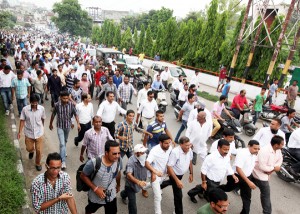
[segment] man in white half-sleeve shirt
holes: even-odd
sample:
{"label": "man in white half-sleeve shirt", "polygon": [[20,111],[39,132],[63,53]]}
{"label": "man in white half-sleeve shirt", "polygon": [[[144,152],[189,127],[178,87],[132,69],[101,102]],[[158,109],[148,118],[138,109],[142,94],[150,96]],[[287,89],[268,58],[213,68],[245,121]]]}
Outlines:
{"label": "man in white half-sleeve shirt", "polygon": [[[230,149],[228,154],[229,156],[231,155],[235,155],[237,154],[237,150],[235,146],[234,136],[235,134],[233,130],[231,129],[225,128],[223,132],[223,139],[224,139],[230,143]],[[213,142],[210,149],[210,153],[212,153],[218,150],[218,141],[220,140],[217,140]]]}
{"label": "man in white half-sleeve shirt", "polygon": [[170,155],[167,166],[167,170],[169,175],[169,180],[165,180],[161,185],[161,189],[162,189],[170,185],[172,185],[174,199],[175,213],[178,214],[183,214],[182,194],[182,190],[184,186],[182,181],[181,180],[185,173],[189,170],[189,182],[191,183],[193,180],[193,167],[192,163],[193,153],[192,153],[190,140],[186,137],[184,136],[179,139],[179,145],[181,145],[173,149]]}
{"label": "man in white half-sleeve shirt", "polygon": [[96,115],[100,116],[102,119],[102,126],[107,127],[112,137],[113,135],[114,137],[115,129],[115,122],[114,122],[117,111],[121,113],[122,114],[126,114],[126,110],[125,110],[122,108],[120,106],[115,100],[114,94],[112,91],[108,91],[106,94],[106,100],[101,103]]}
{"label": "man in white half-sleeve shirt", "polygon": [[284,144],[285,142],[285,135],[280,129],[282,123],[280,119],[276,118],[272,120],[269,127],[264,127],[259,130],[253,138],[253,140],[257,140],[260,144],[260,148],[262,148],[267,145],[269,145],[273,136],[277,135],[281,136],[284,140]]}
{"label": "man in white half-sleeve shirt", "polygon": [[207,146],[206,142],[207,140],[210,136],[212,128],[211,125],[206,122],[206,113],[203,111],[197,114],[197,120],[190,122],[186,132],[186,137],[188,137],[193,145],[193,158],[192,162],[195,166],[197,161],[197,156],[200,155],[200,156],[203,161],[207,154]]}
{"label": "man in white half-sleeve shirt", "polygon": [[149,90],[150,92],[151,88],[151,84],[148,82],[144,82],[144,88],[142,89],[138,92],[137,103],[137,108],[138,110],[141,104],[142,103],[147,100],[147,94]]}
{"label": "man in white half-sleeve shirt", "polygon": [[[230,146],[228,141],[221,139],[218,143],[218,151],[215,152],[207,156],[204,161],[201,168],[201,174],[202,184],[197,186],[192,189],[188,191],[188,195],[193,203],[197,203],[195,197],[197,194],[202,198],[204,193],[205,197],[209,191],[213,188],[219,187],[220,183],[226,175],[231,175],[236,184],[239,180],[234,174],[234,172],[230,164],[230,158],[228,154]],[[223,187],[227,188],[227,184]]]}
{"label": "man in white half-sleeve shirt", "polygon": [[171,140],[169,136],[165,134],[162,134],[159,138],[159,145],[153,147],[148,156],[145,164],[146,168],[150,171],[151,175],[151,185],[153,190],[154,196],[154,208],[155,214],[160,214],[162,213],[161,208],[161,202],[162,198],[161,194],[161,190],[160,186],[167,174],[167,164],[172,148],[170,145],[171,144]]}
{"label": "man in white half-sleeve shirt", "polygon": [[155,113],[158,109],[158,108],[157,104],[154,98],[154,92],[152,91],[148,91],[147,94],[147,100],[146,100],[142,103],[141,104],[138,111],[136,119],[136,123],[138,124],[140,115],[142,115],[141,120],[144,128],[146,129],[150,123],[154,120]]}

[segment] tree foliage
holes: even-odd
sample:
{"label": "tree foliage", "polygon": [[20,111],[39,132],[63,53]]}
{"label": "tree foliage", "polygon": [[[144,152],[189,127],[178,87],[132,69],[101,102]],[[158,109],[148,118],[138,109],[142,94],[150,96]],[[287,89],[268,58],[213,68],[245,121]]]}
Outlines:
{"label": "tree foliage", "polygon": [[146,32],[144,44],[144,53],[149,56],[151,56],[152,55],[153,41],[151,30],[150,26],[148,26]]}
{"label": "tree foliage", "polygon": [[120,48],[124,48],[128,49],[133,46],[132,36],[130,28],[128,27],[124,33],[123,33],[121,37],[121,41]]}
{"label": "tree foliage", "polygon": [[13,28],[16,23],[17,19],[15,16],[8,11],[1,11],[0,16],[0,26],[1,30],[3,28]]}
{"label": "tree foliage", "polygon": [[140,33],[138,41],[136,48],[135,48],[137,53],[144,52],[145,34],[145,28],[143,24],[142,24]]}
{"label": "tree foliage", "polygon": [[53,7],[53,11],[55,15],[52,19],[52,20],[58,28],[60,32],[67,33],[72,34],[70,35],[85,36],[90,36],[90,35],[92,31],[92,25],[93,23],[92,18],[89,17],[87,12],[83,10],[82,9],[78,1],[79,0],[64,0],[60,3],[55,3]]}

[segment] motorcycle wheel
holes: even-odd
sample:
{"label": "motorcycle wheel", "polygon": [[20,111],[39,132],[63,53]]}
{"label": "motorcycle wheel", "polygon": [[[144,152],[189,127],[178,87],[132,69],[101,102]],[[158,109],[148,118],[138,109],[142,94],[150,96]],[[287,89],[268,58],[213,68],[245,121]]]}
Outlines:
{"label": "motorcycle wheel", "polygon": [[236,149],[241,148],[245,148],[245,144],[244,141],[239,138],[236,138],[235,141],[235,145]]}
{"label": "motorcycle wheel", "polygon": [[244,131],[246,135],[251,137],[252,136],[255,134],[255,130],[251,128],[245,128]]}
{"label": "motorcycle wheel", "polygon": [[[164,114],[166,110],[166,106],[162,106],[161,105],[160,110],[163,111]],[[178,116],[177,115],[177,117],[178,117]]]}
{"label": "motorcycle wheel", "polygon": [[[295,180],[289,177],[287,177],[287,176],[283,170],[281,170],[277,172],[276,173],[280,179],[284,180],[286,182],[292,182]],[[283,162],[281,167],[285,168],[287,171],[287,168],[291,166],[291,165],[295,163],[292,160],[285,158],[284,157]]]}
{"label": "motorcycle wheel", "polygon": [[137,89],[139,92],[143,87],[143,85],[142,84],[138,84]]}

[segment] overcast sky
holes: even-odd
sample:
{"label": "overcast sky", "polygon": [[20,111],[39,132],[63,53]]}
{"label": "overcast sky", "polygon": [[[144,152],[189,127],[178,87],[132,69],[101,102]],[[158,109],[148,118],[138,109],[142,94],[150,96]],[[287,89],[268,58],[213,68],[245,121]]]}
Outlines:
{"label": "overcast sky", "polygon": [[[164,6],[164,7],[172,9],[175,16],[184,17],[191,11],[198,11],[204,9],[206,5],[210,3],[211,0],[114,0],[110,1],[106,0],[79,0],[79,1],[83,8],[90,7],[99,7],[106,10],[121,10],[139,12],[147,11],[153,9],[159,9]],[[32,2],[41,7],[46,7],[50,10],[55,2],[59,2],[62,0],[9,0],[9,2],[13,2],[17,1],[22,2]],[[290,0],[273,0],[276,4],[282,2],[290,2]],[[246,4],[249,0],[242,0],[242,4]],[[271,5],[272,0],[270,2]]]}

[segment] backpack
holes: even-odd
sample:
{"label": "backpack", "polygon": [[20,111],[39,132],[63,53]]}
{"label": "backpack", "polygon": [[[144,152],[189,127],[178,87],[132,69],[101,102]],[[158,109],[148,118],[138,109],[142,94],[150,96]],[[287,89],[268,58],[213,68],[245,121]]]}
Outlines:
{"label": "backpack", "polygon": [[[77,168],[76,177],[76,190],[79,192],[83,191],[86,192],[90,190],[90,188],[80,177],[81,174],[86,163],[80,165],[78,169]],[[96,160],[96,165],[93,173],[89,176],[88,176],[90,179],[92,181],[96,175],[101,166],[101,161],[102,161],[100,157],[97,157]]]}

